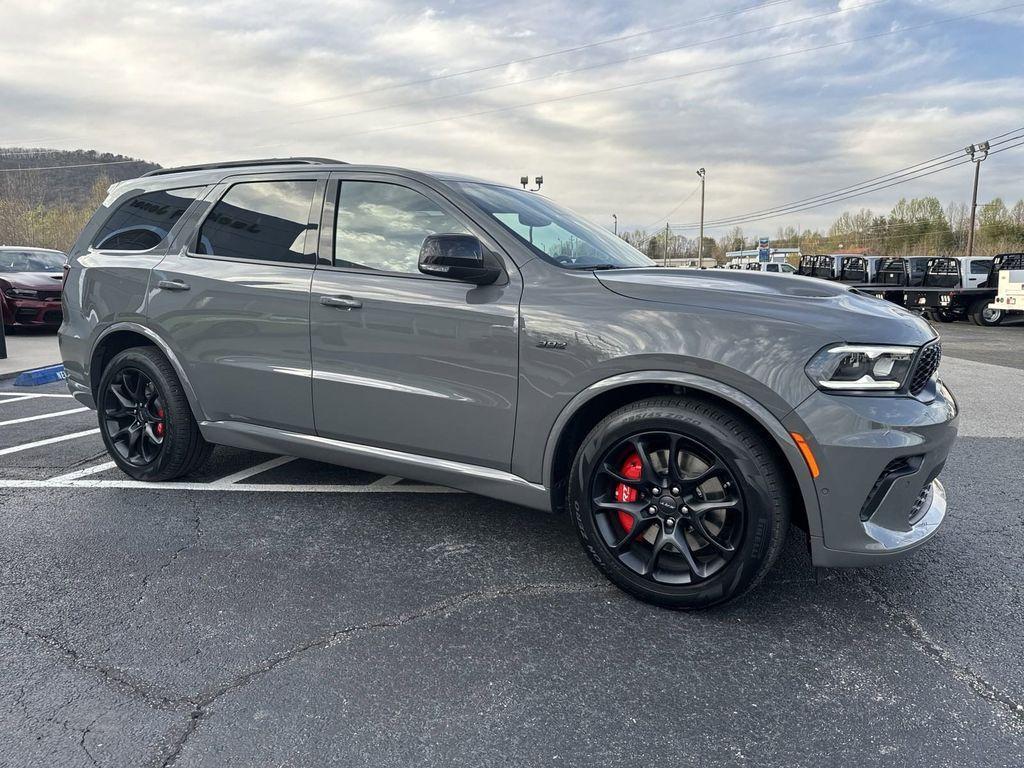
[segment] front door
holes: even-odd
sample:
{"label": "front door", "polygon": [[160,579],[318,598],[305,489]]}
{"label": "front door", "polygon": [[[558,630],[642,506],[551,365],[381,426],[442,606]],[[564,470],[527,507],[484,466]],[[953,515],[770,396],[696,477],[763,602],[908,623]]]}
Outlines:
{"label": "front door", "polygon": [[471,232],[497,254],[497,246],[464,214],[431,188],[406,178],[382,174],[342,174],[328,189],[324,226],[333,228],[333,236],[322,238],[319,265],[314,276],[310,303],[314,414],[317,433],[324,437],[507,470],[511,460],[517,397],[519,274],[509,259],[502,257],[508,276],[487,287],[421,274],[417,266],[419,248],[426,234]]}
{"label": "front door", "polygon": [[309,292],[315,263],[316,231],[326,174],[270,174],[240,177],[218,187],[198,228],[154,269],[150,283],[149,319],[152,326],[171,346],[196,392],[206,420],[233,421],[313,433],[309,329]]}

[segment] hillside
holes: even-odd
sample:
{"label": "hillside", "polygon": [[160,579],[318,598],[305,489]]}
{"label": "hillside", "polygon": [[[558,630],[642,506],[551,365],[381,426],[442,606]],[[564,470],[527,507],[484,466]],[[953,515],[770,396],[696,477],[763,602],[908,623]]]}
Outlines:
{"label": "hillside", "polygon": [[[28,198],[35,204],[47,207],[60,204],[79,206],[87,201],[97,181],[103,177],[109,183],[135,177],[161,166],[154,163],[118,154],[102,153],[91,150],[51,150],[34,148],[6,147],[0,150],[0,197]],[[10,169],[38,168],[47,170],[6,172]],[[95,163],[113,163],[105,166],[89,165]]]}

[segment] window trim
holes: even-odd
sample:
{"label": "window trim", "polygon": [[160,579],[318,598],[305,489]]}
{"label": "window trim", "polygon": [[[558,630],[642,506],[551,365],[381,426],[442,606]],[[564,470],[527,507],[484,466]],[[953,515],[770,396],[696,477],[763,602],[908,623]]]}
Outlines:
{"label": "window trim", "polygon": [[462,224],[489,251],[502,268],[503,277],[491,285],[503,286],[511,282],[509,262],[511,261],[488,233],[467,213],[437,190],[417,180],[393,174],[358,171],[333,171],[330,176],[324,199],[323,214],[320,224],[320,237],[316,269],[327,271],[362,275],[424,280],[441,283],[469,285],[463,281],[434,275],[427,275],[417,270],[412,272],[382,270],[347,266],[338,266],[335,262],[337,202],[344,181],[355,182],[383,183],[402,187],[424,196]]}
{"label": "window trim", "polygon": [[[92,238],[88,247],[88,252],[92,253],[99,252],[113,254],[149,254],[160,249],[163,245],[172,243],[186,220],[192,208],[207,197],[212,186],[209,182],[178,187],[151,189],[132,195],[124,196],[120,203],[112,207],[110,212],[99,226]],[[94,243],[100,232],[109,222],[116,212],[128,202],[146,195],[161,192],[174,192],[184,189],[196,189],[201,190],[185,209],[182,214],[160,241],[150,248],[142,250],[109,249],[96,247]]]}
{"label": "window trim", "polygon": [[[225,178],[215,185],[212,193],[203,200],[209,203],[209,207],[194,225],[187,241],[184,245],[184,254],[187,258],[244,264],[269,265],[310,270],[316,268],[317,254],[317,244],[315,230],[320,227],[321,216],[317,212],[317,206],[322,205],[327,178],[325,174],[302,173],[295,175],[270,174],[246,175]],[[306,181],[315,183],[307,216],[307,226],[304,237],[303,249],[305,254],[311,254],[311,258],[304,262],[292,262],[262,259],[249,259],[213,254],[202,254],[195,251],[203,226],[215,208],[232,188],[241,184]]]}

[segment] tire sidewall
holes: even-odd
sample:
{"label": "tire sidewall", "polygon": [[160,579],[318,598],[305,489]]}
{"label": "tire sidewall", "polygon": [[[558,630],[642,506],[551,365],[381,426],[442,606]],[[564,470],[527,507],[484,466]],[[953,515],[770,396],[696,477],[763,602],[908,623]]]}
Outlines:
{"label": "tire sidewall", "polygon": [[[702,607],[720,602],[744,591],[759,574],[771,553],[774,503],[764,468],[751,454],[741,437],[717,422],[687,408],[664,406],[653,406],[614,414],[597,426],[585,439],[577,455],[570,478],[568,501],[569,509],[587,553],[611,578],[629,591],[657,603],[681,608]],[[589,503],[592,478],[597,463],[609,448],[623,439],[641,432],[658,430],[673,431],[692,437],[711,449],[728,467],[740,486],[739,491],[745,510],[744,530],[738,551],[722,569],[708,580],[692,585],[662,585],[637,574],[620,562],[607,548],[596,525]]]}
{"label": "tire sidewall", "polygon": [[[101,378],[98,394],[97,411],[101,437],[109,454],[121,470],[137,480],[146,480],[161,474],[173,459],[173,453],[169,448],[168,441],[188,426],[186,419],[191,415],[179,413],[175,405],[170,390],[172,383],[168,381],[164,372],[157,366],[149,355],[136,349],[128,349],[116,355],[106,367]],[[158,457],[147,465],[138,466],[130,463],[118,453],[107,431],[104,414],[106,394],[112,380],[125,368],[134,368],[140,370],[148,376],[158,391],[165,412],[165,438]]]}

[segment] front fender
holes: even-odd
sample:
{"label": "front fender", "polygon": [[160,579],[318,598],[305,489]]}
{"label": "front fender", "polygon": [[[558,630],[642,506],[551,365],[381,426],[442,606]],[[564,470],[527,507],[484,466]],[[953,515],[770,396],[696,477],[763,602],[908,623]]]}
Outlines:
{"label": "front fender", "polygon": [[813,479],[801,452],[790,435],[790,431],[801,431],[803,424],[793,411],[785,416],[786,425],[761,404],[738,389],[698,374],[661,370],[650,370],[619,374],[600,380],[580,392],[568,402],[555,420],[545,445],[543,463],[543,484],[549,489],[554,489],[555,455],[560,438],[577,413],[591,400],[615,389],[642,384],[674,385],[701,392],[725,401],[755,420],[772,438],[785,458],[795,478],[804,506],[811,535],[818,538],[821,534],[821,514]]}

